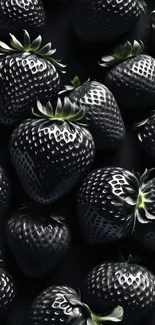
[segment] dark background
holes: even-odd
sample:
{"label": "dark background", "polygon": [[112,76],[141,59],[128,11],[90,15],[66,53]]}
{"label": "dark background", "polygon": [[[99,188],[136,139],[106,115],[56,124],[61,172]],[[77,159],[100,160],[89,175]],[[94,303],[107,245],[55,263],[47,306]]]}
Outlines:
{"label": "dark background", "polygon": [[[154,254],[148,253],[133,240],[126,240],[116,245],[109,245],[101,247],[88,247],[83,241],[76,223],[75,202],[75,193],[72,193],[55,205],[55,209],[67,217],[68,222],[72,231],[72,246],[67,256],[58,269],[39,280],[29,279],[21,275],[14,259],[7,246],[5,235],[5,226],[7,221],[11,214],[11,210],[6,218],[0,221],[0,240],[2,252],[4,256],[5,266],[14,276],[16,280],[18,289],[18,299],[16,304],[6,319],[0,321],[0,325],[20,325],[22,324],[27,311],[33,300],[42,289],[51,284],[65,284],[71,286],[76,289],[82,287],[83,280],[89,271],[97,264],[105,260],[117,260],[117,252],[122,251],[126,256],[130,253],[136,254],[137,253],[143,257],[142,264],[146,266],[155,273],[154,262]],[[114,44],[85,45],[79,42],[74,35],[71,21],[73,17],[73,1],[71,0],[63,4],[54,4],[49,0],[45,0],[45,5],[47,9],[47,24],[44,33],[44,38],[45,42],[51,41],[53,46],[57,48],[57,58],[61,58],[63,63],[67,64],[67,73],[63,78],[64,83],[68,83],[77,73],[82,83],[89,78],[102,82],[104,73],[97,63],[101,56],[112,49]],[[99,152],[96,156],[94,167],[100,167],[108,165],[123,167],[127,169],[143,172],[146,167],[148,168],[155,165],[153,161],[142,152],[139,146],[136,135],[133,131],[132,123],[136,118],[134,111],[129,112],[123,112],[127,131],[127,135],[126,139],[120,148],[115,152]],[[27,199],[20,185],[10,162],[8,146],[11,130],[8,128],[0,127],[0,164],[7,170],[12,182],[12,189],[13,195],[12,206],[17,207]],[[148,15],[140,19],[132,31],[121,40],[144,39],[145,35],[145,30],[148,24]],[[151,325],[155,324],[151,314],[147,323],[141,325]],[[148,1],[149,13],[153,8],[153,1]]]}

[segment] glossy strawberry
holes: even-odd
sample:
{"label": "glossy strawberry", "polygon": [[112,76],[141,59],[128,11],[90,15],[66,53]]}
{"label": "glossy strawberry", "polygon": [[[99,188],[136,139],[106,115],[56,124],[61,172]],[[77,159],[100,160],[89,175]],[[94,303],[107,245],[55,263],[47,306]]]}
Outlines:
{"label": "glossy strawberry", "polygon": [[34,28],[37,29],[45,25],[45,13],[42,1],[40,0],[28,0],[30,1],[24,0],[1,0],[0,3],[0,33],[2,34],[6,32],[14,32],[16,31],[17,33],[21,30],[25,28],[30,29]]}
{"label": "glossy strawberry", "polygon": [[10,204],[11,194],[10,183],[6,174],[6,173],[2,167],[0,165],[0,218],[8,209]]}
{"label": "glossy strawberry", "polygon": [[88,324],[93,325],[99,325],[103,321],[112,321],[117,322],[122,320],[123,316],[123,311],[121,307],[117,307],[109,316],[104,317],[95,315],[90,309],[89,307],[82,302],[78,294],[71,288],[67,286],[51,286],[43,291],[36,299],[32,305],[30,309],[26,320],[25,325],[35,325],[33,324],[42,325],[51,325],[51,323],[56,325],[65,324],[77,325],[76,324],[84,325]]}
{"label": "glossy strawberry", "polygon": [[81,85],[78,77],[75,77],[72,82],[72,86],[66,86],[65,90],[71,91],[69,97],[72,103],[75,103],[77,107],[85,109],[85,115],[82,122],[88,125],[90,131],[93,136],[95,144],[96,149],[102,150],[107,149],[114,149],[118,147],[123,142],[125,135],[125,129],[121,114],[116,101],[113,95],[106,86],[96,81],[88,81]]}
{"label": "glossy strawberry", "polygon": [[28,195],[36,201],[45,204],[51,203],[57,200],[71,190],[88,171],[94,158],[94,142],[92,137],[88,130],[76,123],[83,115],[83,111],[79,111],[75,113],[76,109],[66,97],[63,105],[59,98],[55,112],[49,102],[46,107],[43,107],[39,101],[38,104],[38,112],[34,118],[26,120],[16,128],[12,135],[10,143],[10,148],[11,158],[17,173],[24,188]]}
{"label": "glossy strawberry", "polygon": [[155,305],[155,276],[151,273],[145,268],[141,266],[135,264],[131,264],[127,262],[104,262],[97,266],[90,272],[86,278],[82,294],[82,297],[87,304],[92,308],[93,307],[95,312],[100,313],[113,308],[117,305],[122,306],[124,311],[124,318],[122,324],[137,324],[141,324],[144,317],[147,316],[153,312]]}
{"label": "glossy strawberry", "polygon": [[77,217],[81,230],[86,241],[91,244],[97,244],[106,243],[118,240],[128,235],[134,231],[136,223],[146,223],[155,220],[155,213],[149,209],[151,209],[150,201],[152,204],[151,193],[151,187],[149,190],[149,176],[152,170],[146,170],[142,176],[138,175],[137,176],[130,172],[122,168],[116,167],[107,167],[93,170],[85,179],[82,184],[77,197]]}
{"label": "glossy strawberry", "polygon": [[106,41],[113,40],[119,37],[129,31],[144,11],[145,6],[144,1],[130,0],[93,0],[74,0],[75,7],[73,12],[75,13],[73,23],[75,31],[79,38],[85,41],[95,42],[99,41],[100,42]]}
{"label": "glossy strawberry", "polygon": [[15,301],[16,295],[16,286],[14,281],[11,275],[7,273],[4,269],[0,268],[0,317],[9,312],[9,310],[12,306]]}
{"label": "glossy strawberry", "polygon": [[38,211],[34,211],[29,208],[22,208],[15,212],[11,218],[8,222],[6,230],[8,242],[11,250],[15,257],[21,270],[25,275],[33,277],[37,277],[41,276],[50,271],[64,258],[70,246],[70,232],[68,226],[61,219],[61,217],[51,214],[51,216],[39,213]]}
{"label": "glossy strawberry", "polygon": [[105,80],[105,84],[112,92],[121,110],[127,111],[131,114],[133,111],[133,115],[138,112],[140,116],[142,111],[147,112],[149,109],[154,108],[155,102],[155,60],[150,56],[142,53],[144,49],[144,45],[140,42],[134,41],[133,47],[130,42],[125,43],[125,45],[116,49],[113,54],[103,57],[100,66],[109,68],[106,74]]}
{"label": "glossy strawberry", "polygon": [[1,62],[0,75],[1,86],[0,89],[0,123],[11,124],[26,117],[31,115],[31,108],[35,105],[37,100],[45,101],[47,100],[57,93],[60,87],[60,77],[55,66],[62,67],[62,65],[52,58],[52,54],[54,54],[56,50],[51,48],[51,42],[41,48],[41,36],[39,36],[31,43],[30,36],[27,31],[24,31],[24,41],[23,45],[11,34],[11,47],[0,41]]}

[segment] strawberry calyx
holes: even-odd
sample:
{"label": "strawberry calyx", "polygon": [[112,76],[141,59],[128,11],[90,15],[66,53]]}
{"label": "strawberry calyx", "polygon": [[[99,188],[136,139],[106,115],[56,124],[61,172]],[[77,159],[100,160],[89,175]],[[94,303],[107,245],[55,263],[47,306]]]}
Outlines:
{"label": "strawberry calyx", "polygon": [[33,53],[46,59],[54,65],[59,69],[61,73],[67,72],[63,69],[67,66],[63,64],[62,64],[60,60],[57,60],[53,58],[53,54],[55,54],[57,49],[53,49],[52,46],[51,42],[50,42],[45,45],[41,47],[42,39],[41,35],[40,35],[31,42],[31,39],[29,34],[27,30],[24,30],[24,34],[23,45],[13,34],[9,34],[11,38],[10,41],[10,45],[8,45],[0,40],[0,55],[2,55],[12,53],[12,54],[18,52],[16,53],[28,52]]}
{"label": "strawberry calyx", "polygon": [[113,65],[117,64],[123,61],[132,57],[134,57],[140,54],[144,51],[144,45],[142,41],[140,39],[139,41],[135,40],[134,39],[133,46],[128,40],[124,45],[120,45],[115,49],[113,54],[111,56],[110,54],[102,57],[100,62],[99,63],[100,66],[106,68],[104,67],[109,67]]}
{"label": "strawberry calyx", "polygon": [[79,77],[77,75],[71,80],[71,84],[70,85],[66,85],[63,87],[65,88],[60,91],[59,90],[59,94],[64,94],[62,93],[70,92],[74,90],[80,86],[81,84]]}
{"label": "strawberry calyx", "polygon": [[138,0],[138,3],[141,10],[142,11],[145,13],[147,12],[147,6],[145,1],[143,0]]}
{"label": "strawberry calyx", "polygon": [[90,316],[91,317],[87,319],[87,325],[98,325],[105,321],[117,322],[121,322],[123,319],[124,312],[122,307],[121,306],[117,306],[109,315],[105,316],[97,315],[93,313],[90,309],[88,305],[84,304],[83,304],[88,311]]}
{"label": "strawberry calyx", "polygon": [[139,192],[137,198],[137,202],[135,208],[134,219],[133,230],[134,232],[135,226],[135,225],[137,221],[142,224],[146,224],[154,220],[155,220],[155,214],[150,213],[148,210],[149,206],[154,202],[151,198],[151,194],[150,187],[151,189],[149,177],[152,172],[155,171],[155,168],[153,168],[149,170],[146,169],[140,178],[139,183]]}
{"label": "strawberry calyx", "polygon": [[32,109],[32,111],[33,115],[39,118],[46,118],[52,121],[55,120],[73,122],[77,122],[83,119],[84,115],[85,115],[85,111],[83,107],[78,108],[74,102],[73,104],[67,96],[66,98],[65,96],[64,101],[63,103],[59,97],[57,100],[56,108],[54,109],[50,101],[48,101],[46,105],[42,105],[40,101],[37,101],[37,111],[34,109]]}

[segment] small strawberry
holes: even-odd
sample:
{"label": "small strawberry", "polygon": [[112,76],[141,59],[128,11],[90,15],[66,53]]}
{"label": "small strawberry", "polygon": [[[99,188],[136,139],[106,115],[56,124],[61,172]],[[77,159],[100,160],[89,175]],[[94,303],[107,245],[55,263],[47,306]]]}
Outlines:
{"label": "small strawberry", "polygon": [[79,190],[77,198],[77,218],[84,237],[87,242],[91,244],[97,244],[106,243],[118,240],[128,235],[130,231],[134,231],[136,222],[142,223],[155,220],[155,214],[149,213],[150,195],[151,195],[148,186],[147,180],[151,171],[147,171],[140,177],[138,174],[138,178],[131,172],[119,167],[107,167],[93,170],[85,179]]}
{"label": "small strawberry", "polygon": [[37,100],[47,100],[56,93],[57,93],[60,87],[60,77],[55,67],[63,68],[64,66],[51,57],[57,51],[51,48],[51,42],[41,48],[41,43],[42,39],[40,35],[31,43],[30,36],[27,31],[24,31],[24,40],[23,45],[16,39],[14,35],[10,34],[11,38],[11,47],[0,41],[0,51],[1,55],[0,62],[0,85],[1,83],[0,92],[0,122],[6,124],[12,124],[17,120],[23,119],[28,115],[30,115],[31,109],[36,103]]}
{"label": "small strawberry", "polygon": [[124,111],[129,110],[130,116],[132,112],[138,112],[140,115],[142,110],[146,111],[154,107],[155,103],[155,59],[150,56],[145,54],[140,54],[144,51],[144,46],[142,42],[133,41],[133,47],[130,42],[125,43],[125,45],[116,49],[113,55],[110,55],[102,57],[100,65],[102,67],[110,67],[105,77],[105,84],[112,92],[120,108],[124,110]]}
{"label": "small strawberry", "polygon": [[64,104],[58,99],[55,113],[50,103],[48,102],[46,107],[42,106],[40,102],[38,102],[38,111],[36,114],[34,111],[36,118],[25,120],[17,127],[13,133],[10,144],[10,148],[11,158],[17,173],[24,188],[28,195],[36,201],[45,204],[51,203],[57,200],[72,189],[86,173],[89,169],[94,157],[94,142],[92,136],[86,128],[75,123],[83,117],[83,110],[77,112],[77,108],[71,103],[69,99],[65,98],[64,100]]}
{"label": "small strawberry", "polygon": [[129,324],[141,324],[143,317],[149,314],[154,311],[155,305],[155,276],[149,272],[146,268],[135,264],[131,264],[127,262],[107,262],[102,263],[94,268],[88,275],[85,281],[84,288],[83,287],[82,297],[87,304],[92,308],[93,307],[95,312],[100,313],[113,308],[118,305],[122,307],[124,311],[124,316],[122,324],[128,325]]}
{"label": "small strawberry", "polygon": [[149,117],[149,118],[146,119],[135,125],[135,130],[137,131],[138,137],[140,144],[143,149],[150,157],[155,158],[155,111],[152,111]]}
{"label": "small strawberry", "polygon": [[0,317],[7,313],[12,306],[15,300],[16,296],[16,286],[14,281],[11,275],[7,273],[4,269],[0,268]]}
{"label": "small strawberry", "polygon": [[[102,150],[107,149],[114,149],[118,147],[122,142],[125,136],[125,129],[123,121],[116,101],[113,95],[106,86],[96,81],[88,81],[81,85],[78,77],[75,77],[72,82],[72,86],[65,86],[65,91],[71,91],[69,97],[72,103],[75,103],[77,107],[85,109],[85,115],[82,122],[87,124],[92,135],[94,139],[96,149]],[[59,92],[62,93],[63,91]]]}
{"label": "small strawberry", "polygon": [[145,11],[145,5],[144,1],[138,0],[82,0],[74,0],[75,5],[74,12],[75,12],[73,25],[76,33],[79,38],[85,41],[94,42],[103,42],[116,39],[131,29],[138,19]]}
{"label": "small strawberry", "polygon": [[11,194],[10,183],[6,174],[3,168],[0,165],[0,217],[7,211],[10,204]]}
{"label": "small strawberry", "polygon": [[8,222],[6,229],[7,237],[10,248],[15,257],[22,272],[27,276],[33,277],[37,277],[41,276],[50,271],[63,259],[67,252],[69,248],[70,244],[70,232],[68,226],[64,223],[62,218],[56,215],[46,216],[44,214],[37,211],[34,211],[29,208],[22,208],[15,212],[11,218]]}
{"label": "small strawberry", "polygon": [[17,33],[24,28],[30,29],[32,32],[32,28],[37,29],[45,25],[45,18],[46,18],[44,9],[43,4],[41,0],[28,0],[30,1],[24,0],[6,0],[1,0],[0,3],[0,32],[2,35],[6,32],[14,32],[16,31]]}
{"label": "small strawberry", "polygon": [[83,303],[80,298],[78,294],[72,288],[65,286],[51,286],[44,290],[36,299],[29,310],[25,325],[35,325],[33,324],[42,325],[49,325],[53,324],[58,325],[62,324],[77,325],[75,324],[84,325],[98,325],[105,321],[109,321],[118,322],[122,320],[123,316],[123,311],[121,307],[115,308],[111,314],[107,316],[98,316],[93,313],[88,306]]}

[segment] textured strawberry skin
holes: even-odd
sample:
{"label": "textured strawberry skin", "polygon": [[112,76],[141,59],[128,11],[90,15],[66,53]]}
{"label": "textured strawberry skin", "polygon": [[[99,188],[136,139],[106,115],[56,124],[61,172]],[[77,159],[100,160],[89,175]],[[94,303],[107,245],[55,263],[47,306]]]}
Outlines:
{"label": "textured strawberry skin", "polygon": [[64,122],[52,122],[45,119],[36,120],[34,119],[28,119],[19,125],[12,135],[10,146],[11,158],[21,182],[28,195],[38,202],[45,204],[51,203],[57,200],[72,189],[85,174],[89,169],[94,157],[94,142],[92,137],[88,130],[82,127]]}
{"label": "textured strawberry skin", "polygon": [[140,137],[139,136],[141,146],[146,153],[153,158],[155,158],[155,115],[151,115],[146,123],[140,127],[137,131],[139,133]]}
{"label": "textured strawberry skin", "polygon": [[73,289],[66,286],[53,286],[44,290],[36,299],[32,305],[29,311],[26,323],[26,325],[35,325],[33,324],[42,325],[49,325],[53,322],[55,325],[62,324],[68,324],[75,325],[77,324],[82,325],[86,325],[86,311],[77,294]]}
{"label": "textured strawberry skin", "polygon": [[98,244],[112,242],[127,236],[132,227],[134,218],[134,213],[135,205],[130,206],[124,199],[129,196],[134,200],[138,194],[138,189],[134,183],[134,179],[131,175],[129,176],[127,171],[121,168],[115,167],[107,167],[94,170],[86,177],[79,191],[77,198],[77,217],[81,230],[86,241],[91,244]]}
{"label": "textured strawberry skin", "polygon": [[85,281],[82,298],[89,306],[94,308],[95,312],[100,313],[107,311],[112,309],[118,305],[122,306],[124,310],[124,316],[122,324],[130,324],[130,320],[135,324],[139,324],[140,319],[142,320],[143,316],[153,310],[155,303],[155,279],[154,275],[150,273],[147,269],[141,266],[127,263],[124,262],[120,263],[104,262],[93,269],[88,275]]}
{"label": "textured strawberry skin", "polygon": [[6,212],[10,204],[11,196],[11,194],[10,183],[6,174],[3,168],[1,166],[0,168],[0,217]]}
{"label": "textured strawberry skin", "polygon": [[106,76],[105,81],[106,86],[111,90],[116,99],[118,104],[121,109],[128,109],[130,112],[136,110],[140,110],[145,109],[154,108],[155,102],[155,61],[151,56],[141,54],[135,57],[130,58],[119,64],[118,64],[110,69]]}
{"label": "textured strawberry skin", "polygon": [[1,60],[0,75],[1,84],[0,91],[0,122],[6,124],[10,124],[14,123],[14,121],[22,119],[31,114],[31,108],[35,105],[37,100],[44,101],[48,101],[52,95],[54,95],[59,90],[60,86],[60,78],[55,68],[51,63],[35,54],[32,54],[28,52],[10,55],[5,56],[5,58]]}
{"label": "textured strawberry skin", "polygon": [[31,1],[24,0],[18,1],[20,0],[1,0],[0,5],[0,32],[11,32],[18,31],[25,28],[27,29],[32,28],[30,29],[35,28],[37,29],[45,25],[45,19],[46,17],[44,8],[41,0],[29,0]]}
{"label": "textured strawberry skin", "polygon": [[68,227],[65,223],[56,221],[51,217],[47,216],[37,215],[32,212],[28,210],[24,215],[20,209],[8,222],[6,231],[9,245],[11,250],[15,257],[22,272],[27,276],[33,277],[37,277],[41,276],[50,271],[54,269],[57,264],[64,258],[70,246],[70,232]]}
{"label": "textured strawberry skin", "polygon": [[8,312],[9,310],[12,306],[15,300],[16,296],[16,287],[13,279],[11,275],[9,275],[6,271],[1,268],[0,269],[0,316],[1,316]]}
{"label": "textured strawberry skin", "polygon": [[124,34],[131,28],[141,14],[141,9],[138,2],[134,0],[121,0],[123,1],[115,0],[110,1],[106,0],[75,0],[75,8],[74,27],[75,31],[79,38],[85,41],[95,42],[98,41],[106,41],[114,39]]}
{"label": "textured strawberry skin", "polygon": [[85,111],[85,115],[83,121],[89,128],[93,136],[95,143],[95,147],[98,149],[112,149],[116,148],[121,144],[124,139],[125,135],[125,129],[121,114],[116,101],[112,93],[105,86],[98,82],[94,81],[90,82],[86,82],[71,93],[69,97],[71,101],[79,107],[84,107]]}

